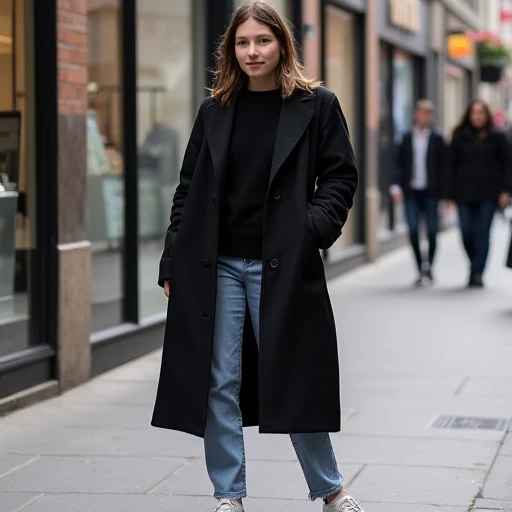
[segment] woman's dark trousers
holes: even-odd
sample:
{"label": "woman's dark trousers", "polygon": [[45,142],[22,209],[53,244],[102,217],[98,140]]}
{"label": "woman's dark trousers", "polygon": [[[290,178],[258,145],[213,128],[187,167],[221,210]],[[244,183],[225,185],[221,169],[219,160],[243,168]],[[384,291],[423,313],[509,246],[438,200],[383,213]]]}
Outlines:
{"label": "woman's dark trousers", "polygon": [[458,204],[461,234],[464,246],[470,262],[472,274],[482,274],[485,270],[490,244],[490,234],[492,222],[497,205],[496,201],[488,200],[489,201],[462,202]]}

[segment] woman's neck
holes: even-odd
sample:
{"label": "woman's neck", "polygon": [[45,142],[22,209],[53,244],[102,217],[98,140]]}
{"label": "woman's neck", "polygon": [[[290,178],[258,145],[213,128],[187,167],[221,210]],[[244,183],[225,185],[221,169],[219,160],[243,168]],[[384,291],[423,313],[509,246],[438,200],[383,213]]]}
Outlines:
{"label": "woman's neck", "polygon": [[259,79],[249,79],[248,86],[248,90],[256,92],[263,92],[277,89],[279,87],[277,83],[274,75],[266,77]]}

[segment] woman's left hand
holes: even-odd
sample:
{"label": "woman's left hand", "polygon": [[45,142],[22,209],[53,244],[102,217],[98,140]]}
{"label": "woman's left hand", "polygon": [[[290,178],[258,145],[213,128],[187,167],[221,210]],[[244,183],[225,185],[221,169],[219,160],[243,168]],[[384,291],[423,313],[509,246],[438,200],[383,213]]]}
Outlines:
{"label": "woman's left hand", "polygon": [[506,192],[502,192],[500,195],[498,200],[499,206],[502,210],[503,209],[510,204],[511,197],[510,193]]}

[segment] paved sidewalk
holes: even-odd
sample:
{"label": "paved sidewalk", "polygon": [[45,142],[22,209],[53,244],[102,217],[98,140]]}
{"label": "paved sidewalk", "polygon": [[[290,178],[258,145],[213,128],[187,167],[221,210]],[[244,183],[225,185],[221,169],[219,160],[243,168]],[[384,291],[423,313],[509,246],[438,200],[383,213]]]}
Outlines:
{"label": "paved sidewalk", "polygon": [[[376,263],[332,281],[330,287],[339,330],[344,416],[343,432],[332,437],[348,491],[363,503],[366,512],[421,512],[512,511],[512,436],[498,430],[433,428],[433,422],[439,414],[502,419],[512,418],[512,271],[502,267],[509,230],[498,222],[494,234],[492,261],[485,290],[465,290],[466,266],[456,231],[441,237],[436,286],[417,290],[410,286],[414,276],[409,249],[400,250]],[[111,372],[57,398],[0,418],[0,512],[213,512],[212,488],[205,473],[201,439],[149,427],[160,355],[155,353]],[[301,512],[321,510],[321,503],[308,503],[306,486],[289,440],[284,436],[258,435],[255,429],[246,430],[249,496],[246,505],[247,512]]]}

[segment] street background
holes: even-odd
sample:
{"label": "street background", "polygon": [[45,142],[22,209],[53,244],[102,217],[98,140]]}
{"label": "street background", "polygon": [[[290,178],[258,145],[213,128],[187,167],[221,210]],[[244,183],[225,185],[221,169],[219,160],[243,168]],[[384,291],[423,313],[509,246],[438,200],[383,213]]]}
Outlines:
{"label": "street background", "polygon": [[[503,267],[509,236],[509,227],[498,219],[494,227],[491,261],[485,290],[465,289],[467,266],[456,229],[442,234],[436,270],[437,285],[415,289],[411,284],[415,275],[409,248],[405,248],[329,282],[338,327],[343,405],[343,431],[332,436],[335,451],[345,478],[346,489],[362,503],[366,512],[421,512],[512,511],[512,434],[506,434],[506,420],[512,418],[512,271]],[[215,502],[205,469],[202,440],[179,433],[149,427],[160,361],[159,350],[112,371],[58,397],[0,418],[0,512],[211,512]],[[258,434],[256,429],[246,429],[248,497],[246,504],[247,511],[303,512],[320,509],[321,504],[307,502],[307,489],[288,437]],[[433,428],[438,415],[500,419],[502,430]]]}

